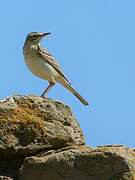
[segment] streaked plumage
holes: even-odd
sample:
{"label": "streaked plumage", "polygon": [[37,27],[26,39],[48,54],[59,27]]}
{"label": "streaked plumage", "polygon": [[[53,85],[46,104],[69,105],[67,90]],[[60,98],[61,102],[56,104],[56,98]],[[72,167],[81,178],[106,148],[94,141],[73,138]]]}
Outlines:
{"label": "streaked plumage", "polygon": [[25,62],[28,67],[33,74],[45,80],[48,80],[49,84],[49,85],[44,92],[43,91],[42,97],[44,97],[53,85],[57,82],[58,82],[66,88],[76,96],[83,104],[88,105],[88,103],[71,85],[71,84],[67,78],[66,78],[59,65],[51,54],[45,49],[41,47],[40,46],[40,42],[43,37],[48,35],[51,33],[45,33],[33,32],[29,34],[28,34],[25,41],[23,49],[24,59],[25,57]]}

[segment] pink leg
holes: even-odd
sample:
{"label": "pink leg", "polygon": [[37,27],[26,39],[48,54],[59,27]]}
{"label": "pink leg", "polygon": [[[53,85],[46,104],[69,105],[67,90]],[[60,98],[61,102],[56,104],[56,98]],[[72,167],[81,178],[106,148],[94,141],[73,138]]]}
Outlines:
{"label": "pink leg", "polygon": [[49,91],[55,84],[56,83],[50,82],[49,81],[49,85],[45,90],[41,96],[42,97],[44,98]]}

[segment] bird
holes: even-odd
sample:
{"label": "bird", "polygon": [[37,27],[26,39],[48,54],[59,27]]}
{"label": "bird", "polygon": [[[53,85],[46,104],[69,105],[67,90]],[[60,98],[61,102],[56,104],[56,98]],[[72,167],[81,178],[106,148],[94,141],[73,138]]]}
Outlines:
{"label": "bird", "polygon": [[50,89],[58,82],[59,83],[76,96],[84,105],[88,105],[88,102],[72,87],[70,82],[61,69],[61,68],[53,56],[49,53],[47,49],[41,47],[41,42],[42,38],[47,36],[51,34],[50,32],[30,32],[26,37],[23,48],[23,53],[25,61],[25,63],[31,72],[35,75],[44,80],[47,80],[49,83],[48,87],[45,89],[41,96],[41,97],[45,98]]}

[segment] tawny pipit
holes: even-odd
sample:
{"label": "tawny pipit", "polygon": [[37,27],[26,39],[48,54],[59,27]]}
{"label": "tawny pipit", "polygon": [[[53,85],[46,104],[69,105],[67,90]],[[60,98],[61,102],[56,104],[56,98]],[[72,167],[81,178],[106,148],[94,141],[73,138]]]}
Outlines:
{"label": "tawny pipit", "polygon": [[49,85],[45,90],[41,96],[44,97],[51,88],[51,87],[55,85],[56,82],[58,82],[66,88],[76,96],[83,104],[88,105],[88,103],[71,85],[69,81],[65,76],[61,70],[61,69],[58,63],[57,63],[52,55],[48,53],[48,51],[40,46],[40,42],[42,38],[50,34],[51,33],[32,32],[27,35],[24,45],[23,50],[23,52],[26,64],[32,73],[40,78],[48,81],[49,83]]}

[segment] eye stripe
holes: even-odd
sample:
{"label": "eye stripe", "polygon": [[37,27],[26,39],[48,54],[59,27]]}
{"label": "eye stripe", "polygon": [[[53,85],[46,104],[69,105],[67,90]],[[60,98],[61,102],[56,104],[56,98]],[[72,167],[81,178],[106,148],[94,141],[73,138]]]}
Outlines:
{"label": "eye stripe", "polygon": [[30,40],[36,40],[37,38],[37,36],[35,35],[31,36],[28,36],[27,39]]}

